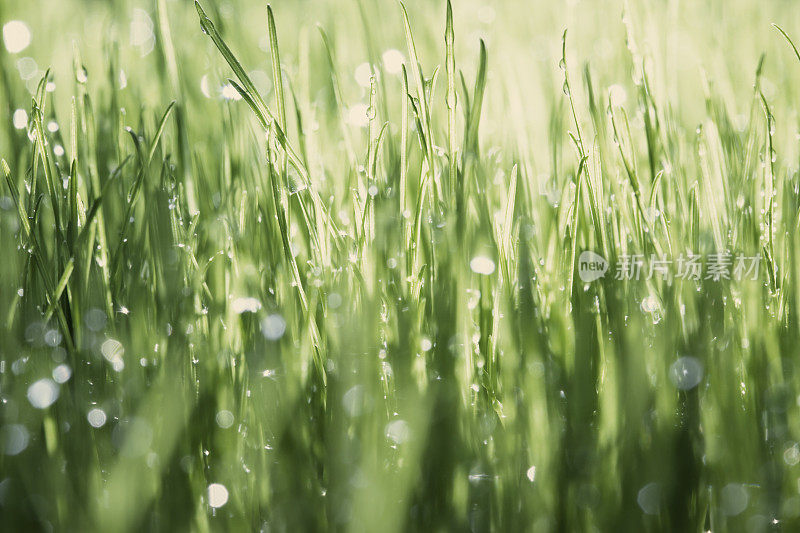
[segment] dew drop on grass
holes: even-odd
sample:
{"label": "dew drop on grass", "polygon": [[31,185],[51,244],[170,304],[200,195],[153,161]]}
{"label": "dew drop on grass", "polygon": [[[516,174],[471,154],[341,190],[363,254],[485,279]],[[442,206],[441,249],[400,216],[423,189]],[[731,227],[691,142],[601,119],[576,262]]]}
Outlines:
{"label": "dew drop on grass", "polygon": [[37,381],[28,387],[27,397],[32,406],[38,409],[44,409],[50,406],[58,399],[59,393],[59,387],[54,381],[48,378],[44,378]]}
{"label": "dew drop on grass", "polygon": [[470,267],[472,271],[478,274],[485,275],[491,275],[495,270],[496,265],[493,260],[485,256],[475,256],[470,262]]}
{"label": "dew drop on grass", "polygon": [[681,357],[670,366],[669,377],[673,384],[680,390],[690,390],[695,387],[701,382],[703,375],[703,369],[702,365],[696,358],[688,356]]}
{"label": "dew drop on grass", "polygon": [[53,369],[52,375],[53,379],[56,383],[61,384],[66,383],[70,378],[72,374],[72,370],[67,364],[62,364]]}
{"label": "dew drop on grass", "polygon": [[382,59],[385,71],[390,74],[399,74],[402,70],[402,66],[404,62],[404,57],[402,53],[395,49],[391,49],[384,52],[382,56]]}
{"label": "dew drop on grass", "polygon": [[615,84],[609,87],[609,99],[612,106],[619,107],[623,106],[627,100],[627,93],[625,89],[621,85]]}
{"label": "dew drop on grass", "polygon": [[208,75],[204,74],[201,78],[200,83],[200,88],[203,95],[207,98],[211,98],[211,94],[210,89]]}
{"label": "dew drop on grass", "polygon": [[25,129],[28,124],[28,117],[27,112],[23,109],[18,109],[13,112],[12,120],[13,124],[16,129]]}
{"label": "dew drop on grass", "polygon": [[86,312],[85,319],[86,326],[93,332],[100,332],[106,327],[107,319],[105,312],[97,308],[93,308]]}
{"label": "dew drop on grass", "polygon": [[233,101],[238,101],[242,99],[242,96],[232,84],[226,84],[220,89],[220,93],[223,99]]}
{"label": "dew drop on grass", "polygon": [[347,115],[347,121],[350,125],[362,128],[369,126],[368,111],[369,108],[366,104],[360,103],[351,107]]}
{"label": "dew drop on grass", "polygon": [[658,514],[661,504],[662,493],[661,486],[657,483],[649,483],[640,489],[637,495],[637,503],[644,513],[650,515],[654,515]]}
{"label": "dew drop on grass", "polygon": [[240,297],[233,300],[231,304],[231,307],[234,312],[238,314],[248,313],[256,313],[261,309],[262,305],[258,299],[253,297]]}
{"label": "dew drop on grass", "polygon": [[368,88],[371,84],[372,72],[372,66],[368,63],[362,63],[356,68],[354,76],[356,81],[358,85],[364,88]]}
{"label": "dew drop on grass", "polygon": [[364,404],[364,395],[363,386],[359,385],[355,385],[346,392],[345,393],[342,398],[343,406],[345,410],[350,417],[358,417],[362,412]]}
{"label": "dew drop on grass", "polygon": [[130,26],[130,42],[132,46],[139,48],[142,56],[149,54],[153,50],[155,42],[154,29],[154,25],[152,20],[147,12],[141,9],[135,9]]}
{"label": "dew drop on grass", "polygon": [[92,408],[87,414],[87,420],[90,425],[95,428],[99,428],[105,425],[107,418],[106,413],[102,409],[96,408]]}
{"label": "dew drop on grass", "polygon": [[45,344],[51,347],[56,347],[61,343],[62,339],[62,335],[58,330],[54,329],[50,329],[45,332],[43,337]]}
{"label": "dew drop on grass", "polygon": [[468,479],[470,483],[474,484],[478,484],[489,479],[490,478],[489,474],[485,473],[479,466],[474,466],[470,471],[468,475]]}
{"label": "dew drop on grass", "polygon": [[234,415],[230,411],[226,410],[222,410],[217,413],[215,418],[218,426],[224,429],[230,428],[234,422]]}
{"label": "dew drop on grass", "polygon": [[526,476],[530,482],[534,482],[536,473],[536,469],[535,465],[529,468],[526,472]]}
{"label": "dew drop on grass", "polygon": [[122,371],[124,368],[124,362],[122,358],[124,354],[124,348],[120,342],[114,339],[106,339],[101,346],[101,352],[105,359],[111,364],[113,369],[118,372]]}
{"label": "dew drop on grass", "polygon": [[394,420],[386,425],[385,432],[387,437],[396,444],[401,444],[407,441],[410,436],[410,429],[407,423],[403,420]]}
{"label": "dew drop on grass", "polygon": [[800,445],[796,442],[790,444],[785,450],[783,455],[783,459],[786,464],[790,466],[794,466],[800,463]]}
{"label": "dew drop on grass", "polygon": [[30,30],[26,23],[18,20],[14,20],[7,23],[3,26],[3,38],[4,44],[8,52],[15,54],[23,51],[29,46],[32,40],[32,35]]}
{"label": "dew drop on grass", "polygon": [[218,483],[213,483],[208,486],[207,492],[209,505],[213,508],[219,508],[223,506],[227,503],[229,496],[227,488],[223,485]]}
{"label": "dew drop on grass", "polygon": [[264,318],[261,322],[261,331],[263,336],[269,340],[275,341],[279,339],[284,335],[286,328],[286,323],[282,316],[275,313]]}
{"label": "dew drop on grass", "polygon": [[12,456],[17,455],[25,450],[28,445],[30,436],[26,426],[19,424],[9,424],[0,428],[0,448],[3,454]]}
{"label": "dew drop on grass", "polygon": [[728,516],[735,516],[741,514],[747,507],[749,500],[749,496],[747,490],[742,484],[734,483],[729,483],[722,488],[720,495],[720,505],[724,514]]}

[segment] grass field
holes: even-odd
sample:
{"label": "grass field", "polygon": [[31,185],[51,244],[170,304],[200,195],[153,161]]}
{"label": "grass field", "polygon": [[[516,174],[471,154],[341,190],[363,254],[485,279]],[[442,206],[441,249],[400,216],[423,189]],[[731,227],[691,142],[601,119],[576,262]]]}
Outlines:
{"label": "grass field", "polygon": [[798,114],[800,14],[789,1],[454,1],[328,0],[225,1],[155,0],[0,0],[0,174],[0,529],[12,531],[795,531],[800,529],[800,121]]}

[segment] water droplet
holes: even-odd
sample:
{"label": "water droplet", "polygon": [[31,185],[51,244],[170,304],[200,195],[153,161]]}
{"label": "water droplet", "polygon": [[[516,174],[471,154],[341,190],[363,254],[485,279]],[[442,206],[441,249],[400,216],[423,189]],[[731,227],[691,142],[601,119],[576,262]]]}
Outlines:
{"label": "water droplet", "polygon": [[96,408],[92,408],[87,414],[87,420],[90,425],[95,428],[99,428],[106,424],[107,418],[106,413],[102,409]]}
{"label": "water droplet", "polygon": [[257,298],[249,297],[241,297],[234,299],[231,305],[232,310],[237,314],[241,314],[246,312],[255,313],[261,309],[262,304]]}
{"label": "water droplet", "polygon": [[286,328],[286,323],[282,316],[275,313],[264,318],[261,323],[261,331],[264,337],[274,341],[279,339],[284,335]]}
{"label": "water droplet", "polygon": [[221,428],[225,429],[229,428],[233,425],[234,421],[234,415],[230,411],[226,410],[220,410],[216,415],[216,422]]}
{"label": "water droplet", "polygon": [[27,112],[23,109],[18,109],[13,112],[12,122],[15,128],[20,130],[26,128],[28,124],[28,117]]}
{"label": "water droplet", "polygon": [[649,483],[640,490],[637,495],[637,502],[639,506],[645,514],[652,515],[658,514],[661,503],[662,494],[661,487],[658,483]]}
{"label": "water droplet", "polygon": [[366,88],[370,87],[372,74],[372,66],[368,63],[362,63],[356,68],[354,76],[359,86]]}
{"label": "water droplet", "polygon": [[410,436],[410,429],[407,423],[403,420],[394,420],[386,425],[385,432],[387,437],[396,444],[401,444],[407,441]]}
{"label": "water droplet", "polygon": [[91,331],[95,332],[99,332],[103,330],[106,326],[107,318],[105,312],[97,308],[93,308],[86,312],[85,321],[86,325]]}
{"label": "water droplet", "polygon": [[382,56],[383,65],[387,73],[392,74],[399,74],[402,70],[402,66],[404,62],[404,57],[402,53],[395,49],[391,49],[384,52]]}
{"label": "water droplet", "polygon": [[621,85],[616,84],[609,86],[609,99],[612,106],[618,107],[623,106],[627,99],[627,93],[625,89]]}
{"label": "water droplet", "polygon": [[3,39],[6,49],[11,53],[15,54],[21,52],[29,46],[32,40],[32,35],[30,29],[24,22],[18,20],[14,20],[7,23],[3,26]]}
{"label": "water droplet", "polygon": [[347,121],[350,125],[362,128],[366,128],[369,124],[368,111],[369,107],[362,102],[351,107],[347,115]]}
{"label": "water droplet", "polygon": [[12,424],[1,427],[0,431],[0,450],[6,455],[17,455],[27,448],[29,441],[29,433],[26,427],[20,424]]}
{"label": "water droplet", "polygon": [[241,95],[238,91],[231,83],[225,85],[220,89],[220,93],[223,99],[228,100],[234,101],[238,101],[242,99]]}
{"label": "water droplet", "polygon": [[59,387],[53,380],[46,378],[37,381],[28,388],[27,397],[32,406],[39,409],[45,409],[54,403],[57,399],[59,395]]}
{"label": "water droplet", "polygon": [[52,376],[55,382],[59,384],[63,384],[69,380],[72,374],[72,370],[69,366],[65,364],[61,364],[56,367],[52,372]]}
{"label": "water droplet", "polygon": [[702,365],[695,357],[685,356],[680,358],[671,365],[669,375],[670,379],[677,388],[681,390],[689,390],[695,387],[701,382],[703,375],[703,369]]}
{"label": "water droplet", "polygon": [[493,260],[485,256],[475,256],[470,262],[470,267],[472,271],[478,274],[485,275],[491,275],[495,270],[496,266]]}
{"label": "water droplet", "polygon": [[124,354],[124,348],[120,342],[114,339],[106,339],[101,346],[101,352],[106,360],[111,364],[113,369],[118,372],[122,371],[124,368],[124,362],[122,358]]}
{"label": "water droplet", "polygon": [[213,508],[218,508],[223,506],[227,503],[229,496],[228,491],[224,485],[217,483],[213,483],[208,486],[207,492],[208,494],[208,504]]}
{"label": "water droplet", "polygon": [[737,483],[729,483],[721,489],[721,506],[723,513],[729,516],[735,516],[741,514],[747,507],[749,500],[749,496],[745,486]]}

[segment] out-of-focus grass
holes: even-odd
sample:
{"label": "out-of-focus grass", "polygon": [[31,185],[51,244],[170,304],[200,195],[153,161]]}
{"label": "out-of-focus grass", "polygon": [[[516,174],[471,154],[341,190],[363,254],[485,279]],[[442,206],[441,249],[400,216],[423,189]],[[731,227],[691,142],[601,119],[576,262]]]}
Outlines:
{"label": "out-of-focus grass", "polygon": [[[1,2],[6,47],[0,47],[0,155],[4,160],[0,207],[0,517],[10,530],[490,530],[759,531],[800,526],[797,347],[798,190],[796,88],[800,86],[800,62],[774,21],[791,37],[800,35],[799,19],[788,2],[477,2],[439,3],[284,1],[268,7],[256,2],[120,1]],[[592,249],[614,264],[628,254],[678,256],[729,251],[763,258],[758,281],[602,280],[585,284],[576,273],[576,256]]]}

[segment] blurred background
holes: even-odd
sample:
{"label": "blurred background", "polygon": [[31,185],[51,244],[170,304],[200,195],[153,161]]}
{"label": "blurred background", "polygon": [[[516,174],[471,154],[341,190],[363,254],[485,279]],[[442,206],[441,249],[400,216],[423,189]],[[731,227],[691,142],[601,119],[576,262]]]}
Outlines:
{"label": "blurred background", "polygon": [[[28,190],[38,169],[30,135],[32,97],[48,67],[46,126],[55,163],[66,189],[74,135],[82,187],[97,196],[89,176],[110,181],[126,155],[132,158],[103,205],[109,236],[126,226],[126,193],[137,175],[134,144],[150,141],[169,102],[178,102],[147,176],[117,278],[102,280],[104,263],[94,251],[70,282],[70,297],[84,339],[69,357],[55,321],[41,322],[47,299],[22,246],[20,221],[4,182],[0,192],[0,348],[0,530],[310,530],[761,531],[797,528],[800,512],[799,384],[794,362],[799,333],[792,307],[798,156],[799,59],[771,23],[800,38],[800,12],[791,0],[454,1],[455,59],[470,92],[477,75],[481,39],[489,51],[473,206],[459,246],[426,212],[423,256],[434,273],[415,297],[403,292],[416,276],[393,270],[405,258],[398,213],[387,192],[377,210],[379,235],[360,256],[349,247],[321,266],[296,204],[289,232],[312,303],[310,312],[299,303],[265,192],[269,178],[264,136],[230,82],[231,70],[202,30],[193,1],[0,0],[0,151],[20,192]],[[401,9],[395,0],[276,0],[273,4],[286,82],[289,138],[304,139],[311,174],[351,245],[356,240],[369,138],[370,77],[377,76],[378,124],[388,121],[387,152],[400,143],[402,66],[408,59]],[[716,211],[728,198],[726,241],[758,255],[765,227],[761,176],[773,161],[780,191],[778,253],[787,270],[785,294],[763,287],[614,285],[569,287],[564,271],[578,163],[568,132],[574,129],[560,64],[563,30],[577,118],[592,148],[591,171],[602,168],[603,207],[621,251],[640,247],[633,196],[610,194],[629,185],[604,111],[608,105],[627,110],[630,150],[645,168],[653,117],[659,117],[658,155],[651,170],[664,170],[663,189],[652,196],[669,220],[676,253],[697,241],[710,248]],[[264,2],[207,0],[202,4],[270,107],[275,97]],[[445,3],[413,0],[406,5],[425,76],[442,67],[432,107],[438,162],[446,151]],[[495,230],[510,197],[514,164],[531,198],[518,198],[513,279],[500,282]],[[754,87],[760,64],[759,89],[775,115],[772,139]],[[586,215],[579,225],[580,245],[597,244]],[[390,182],[400,161],[387,155],[380,179]],[[415,137],[409,149],[412,171],[422,168]],[[309,340],[317,332],[328,350],[320,356]],[[52,218],[45,208],[42,234],[52,239]],[[714,186],[689,192],[697,181],[711,174]],[[62,253],[54,237],[46,248],[49,259]],[[333,70],[318,27],[330,37]],[[64,264],[45,265],[57,280]],[[487,379],[491,360],[503,364]],[[336,73],[342,102],[331,88]],[[657,189],[650,174],[642,190]]]}

